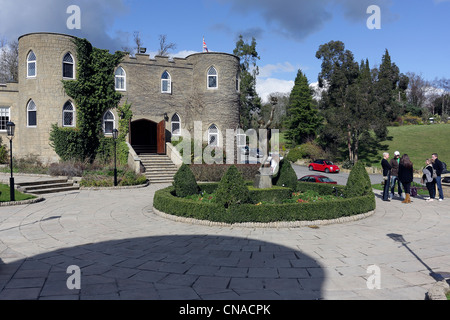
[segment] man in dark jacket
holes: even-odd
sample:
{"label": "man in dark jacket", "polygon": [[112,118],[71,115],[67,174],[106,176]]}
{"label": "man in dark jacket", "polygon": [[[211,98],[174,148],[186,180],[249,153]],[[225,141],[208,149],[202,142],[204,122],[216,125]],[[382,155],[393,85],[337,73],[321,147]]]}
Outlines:
{"label": "man in dark jacket", "polygon": [[390,162],[391,168],[391,199],[394,198],[396,184],[398,184],[398,193],[401,198],[404,199],[404,197],[401,184],[398,178],[398,171],[400,159],[400,152],[395,150],[394,157]]}
{"label": "man in dark jacket", "polygon": [[391,167],[388,160],[389,158],[389,152],[388,154],[387,152],[383,154],[383,159],[381,163],[383,170],[384,192],[383,190],[383,201],[390,201],[389,196],[390,183]]}
{"label": "man in dark jacket", "polygon": [[433,163],[433,167],[436,172],[437,177],[436,178],[436,184],[438,189],[439,195],[439,201],[443,201],[444,200],[444,196],[442,186],[441,176],[443,172],[444,167],[442,163],[438,158],[438,154],[436,153],[435,152],[432,156]]}

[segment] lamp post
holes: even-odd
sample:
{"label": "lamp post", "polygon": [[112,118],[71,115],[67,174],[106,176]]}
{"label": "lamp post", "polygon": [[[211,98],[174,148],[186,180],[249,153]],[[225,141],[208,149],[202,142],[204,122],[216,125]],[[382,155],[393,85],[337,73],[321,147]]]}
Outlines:
{"label": "lamp post", "polygon": [[14,137],[15,131],[15,125],[13,122],[9,122],[6,124],[7,130],[7,136],[10,141],[10,167],[11,171],[10,184],[10,201],[13,202],[15,201],[15,186],[13,174],[13,166],[12,145],[12,141]]}
{"label": "lamp post", "polygon": [[113,134],[114,146],[114,186],[117,187],[118,185],[117,177],[117,173],[116,150],[117,141],[119,133],[120,132],[116,129],[114,129],[112,133]]}

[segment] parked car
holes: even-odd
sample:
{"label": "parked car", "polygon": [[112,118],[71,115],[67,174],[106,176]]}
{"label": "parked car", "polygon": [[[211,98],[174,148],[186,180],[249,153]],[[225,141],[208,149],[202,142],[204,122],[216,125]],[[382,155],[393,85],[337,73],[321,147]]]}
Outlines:
{"label": "parked car", "polygon": [[319,171],[327,173],[338,173],[340,172],[340,168],[336,165],[334,165],[332,161],[322,159],[318,159],[310,164],[309,166],[309,170],[312,171]]}
{"label": "parked car", "polygon": [[301,178],[297,181],[303,182],[322,183],[333,184],[337,184],[337,182],[325,176],[319,175],[309,175]]}

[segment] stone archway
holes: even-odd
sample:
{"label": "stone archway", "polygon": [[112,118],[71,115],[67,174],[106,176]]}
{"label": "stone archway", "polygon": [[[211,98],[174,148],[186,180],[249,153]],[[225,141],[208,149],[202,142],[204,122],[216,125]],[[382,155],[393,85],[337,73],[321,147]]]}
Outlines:
{"label": "stone archway", "polygon": [[130,127],[130,143],[138,154],[145,153],[156,153],[157,149],[157,124],[152,121],[144,119],[139,119],[141,120],[132,121]]}
{"label": "stone archway", "polygon": [[165,154],[166,152],[165,143],[166,145],[165,132],[165,121],[158,123],[145,119],[139,119],[131,122],[130,127],[130,143],[137,154],[141,154],[145,153],[150,154]]}

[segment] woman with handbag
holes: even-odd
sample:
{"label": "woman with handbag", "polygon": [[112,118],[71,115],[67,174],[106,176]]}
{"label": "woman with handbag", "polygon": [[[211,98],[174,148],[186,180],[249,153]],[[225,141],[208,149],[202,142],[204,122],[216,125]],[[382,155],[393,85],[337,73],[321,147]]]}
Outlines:
{"label": "woman with handbag", "polygon": [[410,160],[409,156],[406,154],[404,154],[401,159],[399,165],[399,179],[402,184],[404,187],[406,195],[405,200],[401,202],[406,204],[411,203],[410,192],[411,194],[411,184],[413,181],[414,177],[413,164]]}

